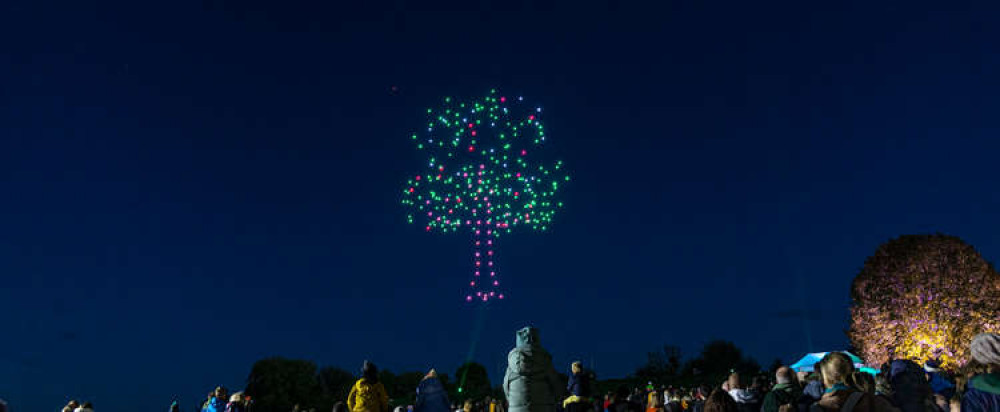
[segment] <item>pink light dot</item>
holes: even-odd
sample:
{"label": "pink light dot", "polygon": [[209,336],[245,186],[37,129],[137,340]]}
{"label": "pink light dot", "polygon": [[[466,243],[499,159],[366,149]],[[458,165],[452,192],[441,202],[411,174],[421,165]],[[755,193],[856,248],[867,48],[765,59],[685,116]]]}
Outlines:
{"label": "pink light dot", "polygon": [[492,277],[496,276],[495,275],[495,272],[492,272],[491,270],[490,275]]}
{"label": "pink light dot", "polygon": [[[504,299],[504,296],[505,295],[501,294],[497,297],[500,299]],[[470,299],[471,301],[471,298]]]}
{"label": "pink light dot", "polygon": [[430,225],[429,227],[428,225],[425,229],[426,231],[430,231],[431,229]]}
{"label": "pink light dot", "polygon": [[413,193],[415,189],[412,187],[410,187],[409,190],[410,193]]}
{"label": "pink light dot", "polygon": [[489,291],[489,296],[494,296],[495,292],[491,291],[490,293]]}
{"label": "pink light dot", "polygon": [[492,267],[493,266],[493,262],[491,261],[489,261],[488,263],[489,264],[487,265]]}
{"label": "pink light dot", "polygon": [[498,284],[498,281],[494,281],[493,284],[494,286],[498,286],[499,282]]}
{"label": "pink light dot", "polygon": [[475,282],[473,281],[474,282],[470,282],[470,286],[475,286]]}
{"label": "pink light dot", "polygon": [[523,156],[527,155],[526,154],[526,150],[524,149],[522,149],[521,154]]}
{"label": "pink light dot", "polygon": [[482,169],[483,169],[486,167],[482,164],[480,164],[479,168]]}
{"label": "pink light dot", "polygon": [[474,130],[472,131],[471,132],[471,136],[476,136],[476,131]]}
{"label": "pink light dot", "polygon": [[501,96],[500,98],[500,102],[505,102],[506,98],[505,100],[505,97]]}
{"label": "pink light dot", "polygon": [[529,118],[529,120],[534,120],[535,118],[535,116],[534,115],[530,115]]}
{"label": "pink light dot", "polygon": [[419,175],[418,174],[415,178],[415,180],[419,181],[420,179],[421,181],[421,176]]}
{"label": "pink light dot", "polygon": [[[469,302],[471,302],[472,298],[470,294],[469,296],[466,297],[466,301]],[[502,297],[501,298],[502,300]]]}
{"label": "pink light dot", "polygon": [[468,123],[468,127],[471,128],[473,127],[473,123]]}

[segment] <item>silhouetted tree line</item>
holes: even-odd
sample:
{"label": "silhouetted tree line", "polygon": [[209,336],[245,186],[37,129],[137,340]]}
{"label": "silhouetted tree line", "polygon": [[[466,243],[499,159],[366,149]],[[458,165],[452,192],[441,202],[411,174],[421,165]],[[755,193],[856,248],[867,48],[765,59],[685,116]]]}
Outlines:
{"label": "silhouetted tree line", "polygon": [[696,357],[683,362],[680,348],[670,345],[664,345],[660,351],[647,353],[647,362],[636,370],[635,374],[616,383],[630,383],[637,385],[651,381],[658,385],[666,385],[691,387],[700,384],[709,384],[714,385],[723,382],[730,373],[735,371],[745,376],[753,376],[762,372],[760,364],[752,358],[744,355],[736,345],[729,341],[718,340],[707,343]]}
{"label": "silhouetted tree line", "polygon": [[[329,410],[335,402],[345,401],[359,375],[337,367],[330,366],[319,368],[311,361],[274,357],[257,361],[253,366],[249,375],[245,392],[253,398],[255,412],[288,412],[297,404],[303,409]],[[750,377],[761,372],[761,366],[753,359],[743,355],[741,350],[731,342],[718,340],[707,343],[697,357],[682,362],[681,350],[675,346],[665,345],[658,351],[647,353],[647,362],[626,378],[598,380],[594,371],[586,371],[594,376],[595,388],[599,393],[610,392],[620,385],[639,387],[651,381],[658,385],[667,385],[691,387],[703,383],[714,385],[722,382],[733,370]],[[505,398],[501,387],[492,387],[485,366],[471,361],[460,366],[453,376],[437,371],[453,402],[460,403],[467,399],[480,400],[488,396],[500,399]],[[397,374],[383,368],[378,375],[390,396],[390,405],[412,405],[415,399],[415,390],[427,371],[404,372]],[[560,378],[564,383],[568,381],[568,376],[560,372]],[[777,359],[771,368],[775,369],[781,364]]]}
{"label": "silhouetted tree line", "polygon": [[[338,367],[329,366],[318,369],[313,361],[272,357],[255,362],[248,377],[245,393],[254,399],[254,412],[289,412],[298,404],[301,410],[328,410],[337,402],[345,402],[352,387],[361,376]],[[486,368],[475,362],[461,365],[453,378],[438,370],[438,377],[448,391],[451,401],[461,402],[467,399],[481,399],[487,396],[497,396],[498,390],[502,398],[502,389],[491,387]],[[415,390],[427,371],[405,372],[397,374],[387,369],[380,369],[379,378],[389,394],[391,405],[412,405],[415,399]],[[464,378],[462,383],[455,380]]]}

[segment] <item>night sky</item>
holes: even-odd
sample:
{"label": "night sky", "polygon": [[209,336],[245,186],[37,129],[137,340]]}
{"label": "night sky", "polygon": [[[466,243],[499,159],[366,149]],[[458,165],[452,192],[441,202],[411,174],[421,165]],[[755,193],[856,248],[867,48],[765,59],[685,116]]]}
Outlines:
{"label": "night sky", "polygon": [[808,351],[844,349],[850,280],[879,243],[902,234],[940,232],[960,236],[992,260],[999,256],[1000,191],[996,190],[1000,94],[997,11],[947,1],[929,9],[910,2],[842,4],[681,1],[628,2],[481,0],[434,6],[417,1],[203,2],[59,2],[12,0],[0,7],[0,395],[21,411],[55,410],[71,397],[93,401],[103,411],[165,409],[175,395],[188,410],[217,384],[240,389],[254,360],[278,354],[356,370],[365,358],[393,371],[437,369],[451,373],[469,355],[479,310],[461,299],[470,268],[468,235],[429,234],[406,221],[400,193],[408,176],[422,164],[407,135],[423,123],[424,110],[448,95],[473,98],[496,87],[544,106],[547,136],[574,176],[561,195],[566,204],[548,233],[519,233],[502,239],[498,251],[509,299],[488,308],[473,356],[498,380],[517,328],[534,324],[561,371],[577,358],[595,367],[601,377],[623,377],[663,343],[678,345],[690,357],[709,339],[731,339],[765,366],[778,357],[790,363]]}

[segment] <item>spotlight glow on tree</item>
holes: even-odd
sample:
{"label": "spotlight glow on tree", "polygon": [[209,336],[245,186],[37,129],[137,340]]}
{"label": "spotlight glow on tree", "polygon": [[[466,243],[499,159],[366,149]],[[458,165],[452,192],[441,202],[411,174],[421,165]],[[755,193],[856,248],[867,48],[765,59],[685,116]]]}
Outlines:
{"label": "spotlight glow on tree", "polygon": [[852,284],[851,328],[848,335],[869,364],[880,365],[894,357],[922,362],[931,359],[940,359],[942,367],[952,370],[967,363],[968,349],[972,339],[978,332],[1000,332],[1000,274],[971,246],[956,237],[943,235],[911,235],[892,240],[880,246],[873,256],[869,257]]}
{"label": "spotlight glow on tree", "polygon": [[496,255],[496,242],[500,235],[517,229],[548,230],[556,210],[564,205],[556,197],[561,185],[570,180],[561,160],[554,160],[547,151],[545,131],[540,118],[543,110],[539,107],[527,105],[522,97],[509,97],[492,90],[489,94],[477,100],[467,101],[445,98],[442,107],[427,109],[425,127],[409,137],[418,150],[427,156],[423,169],[410,177],[404,190],[402,202],[408,209],[407,221],[412,224],[418,222],[428,232],[465,232],[471,234],[473,245],[472,274],[466,301],[502,299]]}

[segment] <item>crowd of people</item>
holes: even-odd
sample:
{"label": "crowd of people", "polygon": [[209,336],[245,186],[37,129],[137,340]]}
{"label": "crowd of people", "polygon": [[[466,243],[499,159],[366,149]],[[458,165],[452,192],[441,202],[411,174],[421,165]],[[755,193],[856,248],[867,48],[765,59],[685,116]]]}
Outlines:
{"label": "crowd of people", "polygon": [[[201,407],[201,412],[248,412],[252,404],[252,400],[249,396],[245,396],[243,392],[236,392],[227,397],[228,391],[223,387],[217,387],[214,391],[210,392],[207,396]],[[179,403],[175,400],[170,407],[170,412],[180,412]]]}
{"label": "crowd of people", "polygon": [[[593,378],[578,361],[572,364],[568,385],[564,386],[553,365],[551,356],[541,345],[537,329],[528,327],[517,332],[515,348],[508,353],[508,365],[502,385],[506,399],[485,398],[465,401],[461,406],[451,403],[445,386],[434,370],[430,370],[415,389],[416,397],[413,405],[395,406],[395,412],[853,412],[1000,412],[1000,334],[982,334],[975,337],[970,346],[971,359],[962,372],[952,375],[938,368],[936,362],[930,361],[921,366],[911,360],[897,359],[883,366],[880,373],[873,375],[856,369],[850,357],[840,352],[829,353],[815,365],[813,371],[794,371],[786,365],[777,369],[772,380],[760,375],[748,380],[734,372],[721,384],[687,388],[657,387],[651,382],[644,388],[618,387],[602,397],[595,393]],[[379,380],[377,367],[367,360],[362,367],[362,375],[352,387],[346,400],[333,405],[333,412],[388,412],[391,406],[386,388]],[[248,412],[252,410],[253,400],[240,391],[229,396],[225,388],[219,387],[209,394],[201,406],[201,412]],[[70,401],[61,412],[93,412],[93,406],[88,402]],[[177,401],[170,405],[170,412],[180,412]],[[5,404],[0,400],[0,412],[7,412]],[[316,412],[301,410],[297,404],[292,412]]]}
{"label": "crowd of people", "polygon": [[[970,348],[971,360],[962,373],[954,376],[940,369],[933,360],[920,365],[911,360],[899,359],[888,362],[876,376],[856,369],[851,357],[839,352],[829,353],[815,365],[813,371],[795,371],[786,366],[776,369],[772,380],[762,376],[746,379],[734,372],[721,384],[691,388],[655,387],[651,381],[644,389],[621,386],[600,398],[594,392],[592,378],[577,361],[572,364],[568,385],[563,387],[548,352],[541,346],[537,329],[525,328],[517,332],[515,348],[508,354],[508,367],[502,384],[507,401],[486,398],[482,402],[466,401],[460,409],[448,402],[447,394],[433,370],[424,379],[418,387],[415,405],[395,408],[397,412],[785,412],[1000,412],[1000,334],[982,334],[975,337]],[[366,362],[364,376],[356,383],[346,404],[338,404],[333,412],[388,412],[388,396],[374,374],[374,366]]]}

